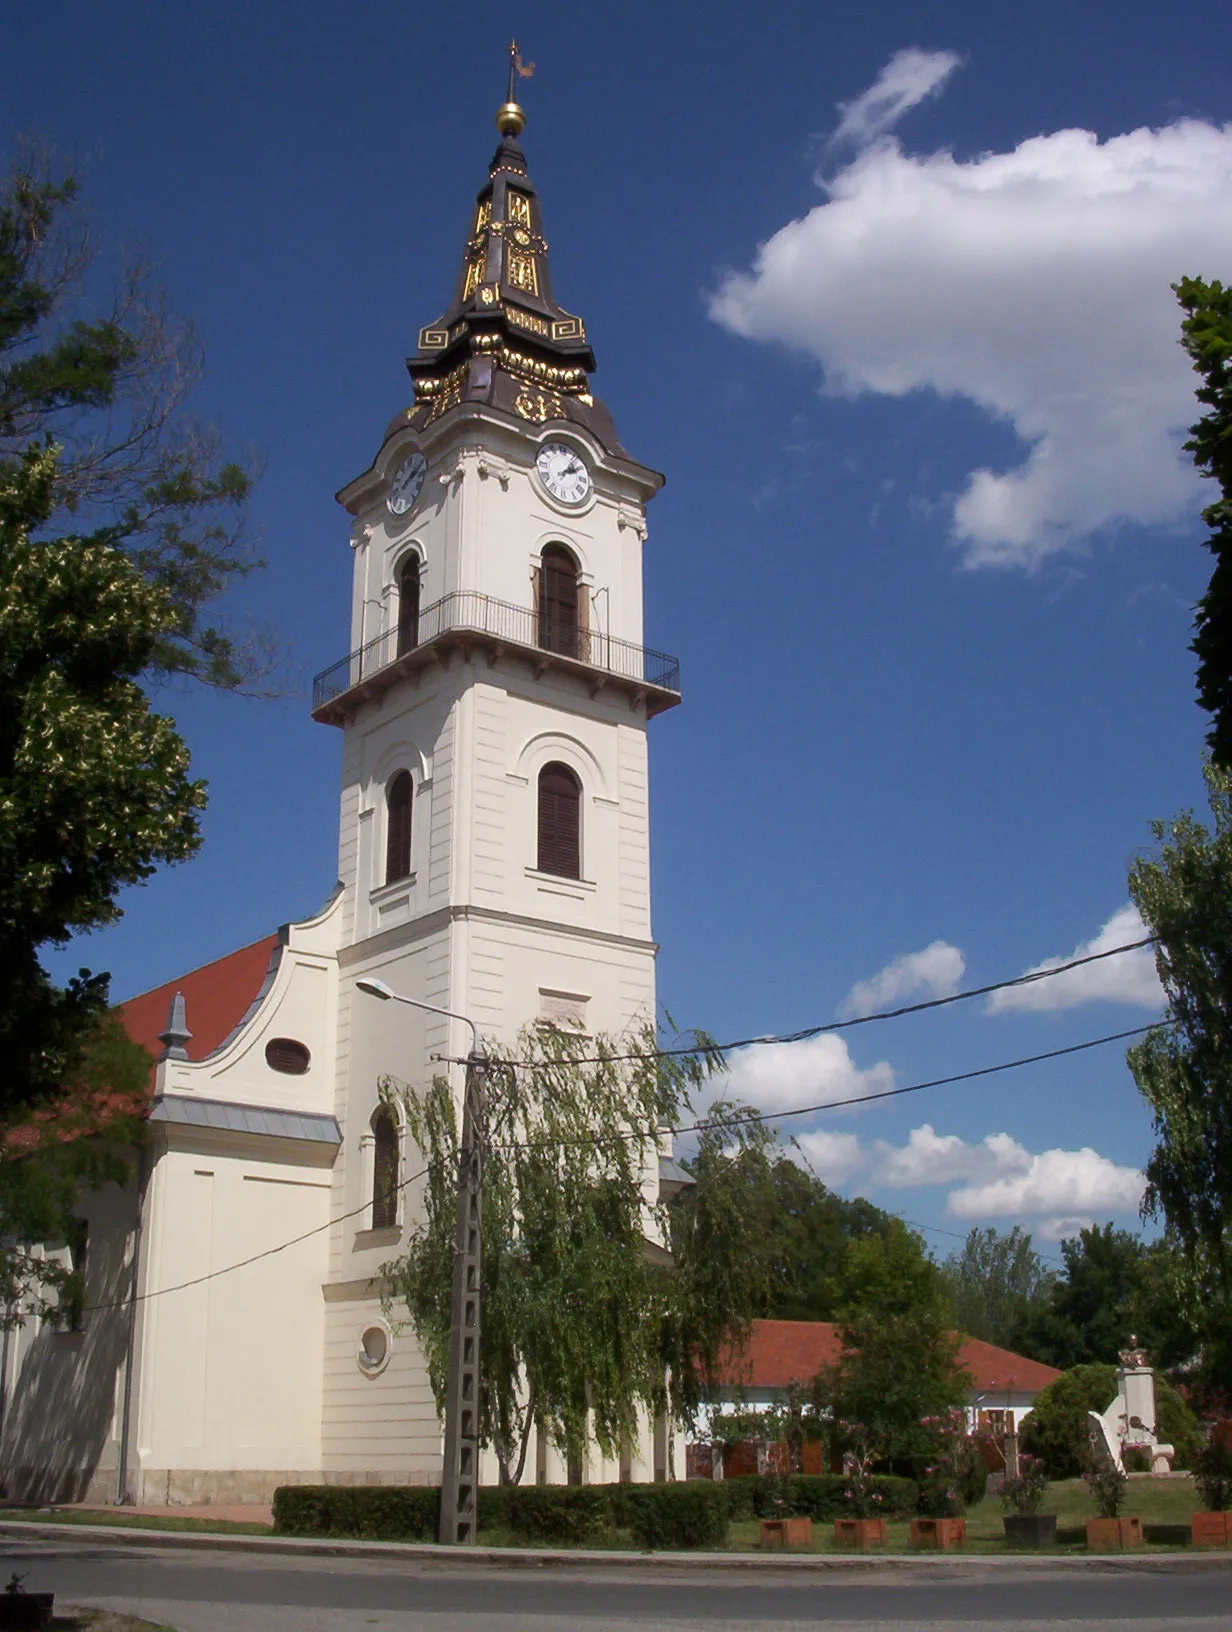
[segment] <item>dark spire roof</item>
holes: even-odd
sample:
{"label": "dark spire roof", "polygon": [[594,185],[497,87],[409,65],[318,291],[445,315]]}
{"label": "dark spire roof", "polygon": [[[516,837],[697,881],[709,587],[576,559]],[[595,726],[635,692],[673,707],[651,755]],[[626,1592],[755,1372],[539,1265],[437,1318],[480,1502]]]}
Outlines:
{"label": "dark spire roof", "polygon": [[537,425],[553,420],[570,420],[589,428],[609,451],[623,455],[608,410],[591,395],[589,376],[596,366],[582,319],[566,311],[555,299],[537,192],[528,175],[525,154],[517,139],[526,120],[511,96],[496,116],[502,138],[491,161],[487,182],[479,191],[452,301],[438,321],[420,330],[418,352],[406,362],[415,387],[415,402],[389,429],[409,423],[420,430],[463,401],[487,403]]}

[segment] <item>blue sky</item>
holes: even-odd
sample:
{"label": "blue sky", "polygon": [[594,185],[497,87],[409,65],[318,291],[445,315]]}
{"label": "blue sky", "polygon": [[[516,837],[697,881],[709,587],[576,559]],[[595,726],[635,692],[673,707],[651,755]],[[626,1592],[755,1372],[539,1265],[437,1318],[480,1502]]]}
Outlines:
{"label": "blue sky", "polygon": [[[9,18],[0,77],[6,132],[39,132],[86,164],[89,207],[111,246],[145,244],[176,307],[199,325],[210,365],[196,408],[266,463],[255,506],[270,564],[236,609],[280,630],[298,694],[274,703],[164,691],[212,793],[202,856],[126,896],[124,922],[53,962],[111,968],[118,997],[159,983],[318,907],[334,881],[339,735],[308,719],[307,687],[346,647],[349,549],[334,490],[367,465],[388,418],[409,399],[403,359],[450,292],[473,196],[486,172],[509,32],[535,62],[524,142],[542,200],[559,298],[585,317],[601,364],[596,383],[631,451],[669,476],[649,515],[646,639],[681,656],[686,705],[652,725],[654,907],[662,997],[678,1019],[730,1038],[832,1020],[861,981],[908,998],[1004,978],[1127,928],[1125,870],[1157,817],[1202,800],[1188,623],[1208,570],[1196,515],[1204,495],[1177,448],[1194,410],[1168,280],[1232,274],[1232,95],[1219,71],[1229,30],[1223,6],[1196,0],[1181,27],[1157,3],[827,7],[476,5],[433,13],[391,4],[93,5],[54,3]],[[867,1109],[801,1119],[802,1142],[820,1174],[923,1223],[942,1252],[973,1223],[1027,1221],[1044,1245],[1078,1217],[1135,1222],[1135,1171],[1150,1150],[1150,1122],[1116,1046]],[[737,1063],[735,1086],[770,1105],[799,1104],[965,1070],[1140,1025],[1154,1015],[1150,972],[1122,958],[1041,1009],[954,1008]]]}

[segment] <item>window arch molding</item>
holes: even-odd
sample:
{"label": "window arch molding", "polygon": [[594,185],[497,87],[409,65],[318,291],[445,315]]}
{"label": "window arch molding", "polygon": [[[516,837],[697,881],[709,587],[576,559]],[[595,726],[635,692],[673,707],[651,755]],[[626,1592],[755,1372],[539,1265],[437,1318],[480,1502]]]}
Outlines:
{"label": "window arch molding", "polygon": [[545,529],[535,542],[528,558],[529,569],[534,573],[541,564],[544,550],[554,546],[566,550],[574,559],[577,565],[580,584],[593,587],[594,583],[593,565],[588,558],[586,542],[573,536],[567,528],[557,527]]}
{"label": "window arch molding", "polygon": [[405,768],[410,770],[417,787],[432,780],[432,766],[431,757],[423,751],[413,741],[403,738],[391,742],[381,750],[372,763],[368,781],[369,788],[374,798],[381,799],[392,776],[399,770]]}
{"label": "window arch molding", "polygon": [[600,761],[589,747],[578,739],[556,731],[546,731],[529,738],[520,751],[509,773],[517,779],[535,785],[540,771],[550,762],[562,762],[578,776],[582,784],[582,794],[584,805],[590,798],[611,799],[608,782]]}

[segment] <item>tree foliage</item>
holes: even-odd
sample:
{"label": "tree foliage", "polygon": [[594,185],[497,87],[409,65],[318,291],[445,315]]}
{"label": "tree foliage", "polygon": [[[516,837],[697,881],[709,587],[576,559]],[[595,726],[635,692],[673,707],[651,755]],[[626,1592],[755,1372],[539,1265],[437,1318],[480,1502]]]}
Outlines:
{"label": "tree foliage", "polygon": [[1030,1234],[1017,1225],[1003,1235],[992,1227],[971,1229],[961,1250],[950,1255],[943,1266],[943,1275],[958,1329],[969,1336],[1006,1348],[1012,1347],[1019,1325],[1030,1312],[1046,1303],[1055,1278],[1032,1247]]}
{"label": "tree foliage", "polygon": [[1132,1332],[1153,1343],[1154,1332],[1137,1332],[1136,1320],[1142,1309],[1138,1301],[1145,1248],[1137,1237],[1110,1224],[1081,1229],[1079,1235],[1061,1242],[1064,1271],[1051,1282],[1046,1299],[1039,1299],[1020,1315],[1015,1327],[1011,1346],[1028,1356],[1063,1370],[1089,1363],[1115,1363],[1119,1351],[1126,1347]]}
{"label": "tree foliage", "polygon": [[971,1380],[958,1361],[960,1341],[952,1328],[953,1313],[939,1268],[928,1256],[921,1239],[896,1220],[888,1234],[859,1238],[849,1243],[839,1285],[841,1357],[820,1373],[815,1386],[817,1406],[834,1420],[863,1427],[878,1443],[886,1460],[895,1468],[910,1468],[917,1474],[936,1459],[939,1438],[927,1419],[946,1419],[950,1410],[964,1404]]}
{"label": "tree foliage", "polygon": [[1193,650],[1198,659],[1197,686],[1200,705],[1213,716],[1207,741],[1214,763],[1232,771],[1232,287],[1188,277],[1173,287],[1186,314],[1182,324],[1182,343],[1204,383],[1196,390],[1197,399],[1210,409],[1191,428],[1191,438],[1185,445],[1203,476],[1218,482],[1220,497],[1202,511],[1203,519],[1211,531],[1205,543],[1216,560],[1207,588],[1196,610]]}
{"label": "tree foliage", "polygon": [[120,888],[148,877],[158,863],[182,860],[196,851],[205,788],[188,776],[188,754],[171,721],[155,713],[137,680],[176,616],[165,591],[150,582],[123,552],[100,542],[69,539],[36,541],[32,535],[53,506],[57,463],[53,451],[42,449],[0,473],[0,1059],[0,1119],[70,1083],[107,1005],[107,977],[83,974],[62,990],[51,983],[39,960],[40,949],[115,920]]}
{"label": "tree foliage", "polygon": [[62,451],[43,522],[49,531],[72,529],[79,546],[121,549],[148,584],[159,591],[166,613],[145,657],[146,669],[191,675],[224,688],[255,684],[269,669],[269,643],[260,636],[239,637],[215,613],[226,590],[259,565],[248,530],[246,506],[254,476],[250,467],[224,456],[218,432],[189,418],[186,403],[203,370],[202,349],[192,326],[172,316],[144,260],[129,261],[110,290],[80,204],[78,178],[57,172],[45,150],[28,147],[0,183],[0,475],[11,481],[29,449],[55,443]]}
{"label": "tree foliage", "polygon": [[[703,1038],[696,1053],[665,1059],[650,1025],[631,1038],[581,1037],[553,1026],[524,1028],[513,1051],[491,1049],[489,1132],[484,1171],[480,1431],[497,1455],[503,1482],[518,1482],[524,1469],[531,1428],[536,1424],[569,1456],[578,1459],[592,1434],[604,1455],[615,1456],[636,1427],[639,1410],[686,1420],[726,1341],[741,1341],[764,1290],[746,1229],[750,1221],[740,1171],[746,1152],[754,1166],[765,1130],[732,1107],[718,1107],[701,1139],[695,1197],[674,1219],[668,1206],[648,1204],[646,1180],[657,1166],[662,1128],[680,1122],[691,1095],[722,1062]],[[425,1354],[438,1408],[443,1410],[448,1352],[457,1164],[457,1131],[452,1090],[439,1078],[424,1094],[402,1093],[408,1127],[427,1164],[423,1222],[413,1232],[405,1258],[387,1266],[393,1302],[404,1301]]]}
{"label": "tree foliage", "polygon": [[1205,774],[1212,823],[1208,829],[1190,811],[1152,825],[1156,853],[1137,859],[1128,875],[1131,896],[1156,942],[1156,964],[1167,1002],[1168,1020],[1127,1051],[1128,1065],[1153,1114],[1156,1144],[1147,1165],[1146,1213],[1164,1218],[1192,1277],[1202,1318],[1202,1343],[1207,1377],[1232,1396],[1232,775],[1208,764]]}

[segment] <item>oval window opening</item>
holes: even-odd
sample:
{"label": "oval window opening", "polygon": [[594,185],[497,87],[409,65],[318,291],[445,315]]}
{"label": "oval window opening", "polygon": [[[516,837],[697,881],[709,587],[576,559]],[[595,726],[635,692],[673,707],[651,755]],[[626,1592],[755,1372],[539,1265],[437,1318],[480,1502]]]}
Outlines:
{"label": "oval window opening", "polygon": [[310,1063],[310,1053],[307,1047],[299,1041],[285,1038],[274,1038],[267,1043],[265,1051],[266,1062],[271,1069],[284,1074],[301,1075],[308,1071]]}
{"label": "oval window opening", "polygon": [[381,1367],[387,1359],[389,1346],[386,1332],[381,1327],[371,1327],[364,1332],[361,1340],[360,1363],[366,1370],[375,1370]]}

